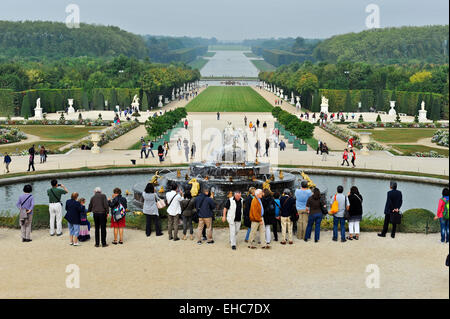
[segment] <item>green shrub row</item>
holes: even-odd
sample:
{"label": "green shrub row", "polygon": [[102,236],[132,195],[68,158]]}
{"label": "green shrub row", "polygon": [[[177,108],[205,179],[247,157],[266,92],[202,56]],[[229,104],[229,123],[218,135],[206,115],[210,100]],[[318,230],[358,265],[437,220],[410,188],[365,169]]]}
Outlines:
{"label": "green shrub row", "polygon": [[160,116],[155,117],[151,117],[146,121],[145,126],[149,136],[154,138],[162,136],[165,132],[172,128],[179,122],[186,117],[187,113],[186,109],[184,107],[169,111]]}
{"label": "green shrub row", "polygon": [[277,119],[279,123],[285,127],[288,131],[300,139],[307,139],[313,137],[314,125],[306,121],[301,121],[297,116],[283,110],[279,107],[275,107],[272,111],[272,115]]}

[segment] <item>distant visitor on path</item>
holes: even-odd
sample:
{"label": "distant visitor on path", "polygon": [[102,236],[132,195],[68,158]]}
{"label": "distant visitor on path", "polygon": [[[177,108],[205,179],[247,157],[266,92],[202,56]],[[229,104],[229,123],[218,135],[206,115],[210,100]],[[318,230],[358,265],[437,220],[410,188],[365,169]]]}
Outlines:
{"label": "distant visitor on path", "polygon": [[323,143],[322,148],[322,161],[326,161],[327,159],[327,157],[329,153],[329,149],[326,143]]}
{"label": "distant visitor on path", "polygon": [[350,166],[348,160],[348,149],[345,149],[343,153],[342,159],[343,157],[343,161],[341,165],[342,166],[344,166],[344,163],[347,163],[347,166]]}
{"label": "distant visitor on path", "polygon": [[23,189],[23,194],[19,196],[16,206],[20,211],[19,214],[19,223],[21,228],[22,242],[31,242],[31,231],[33,215],[34,203],[34,198],[32,194],[32,185],[25,185]]}
{"label": "distant visitor on path", "polygon": [[33,146],[28,150],[29,156],[29,160],[28,169],[27,171],[29,172],[31,168],[35,171],[34,163],[35,153],[35,145],[31,145]]}
{"label": "distant visitor on path", "polygon": [[217,120],[220,120],[220,112],[217,112]]}
{"label": "distant visitor on path", "polygon": [[9,173],[10,172],[9,169],[10,164],[12,161],[12,160],[8,153],[6,151],[4,157],[5,173]]}
{"label": "distant visitor on path", "polygon": [[49,199],[50,231],[50,236],[55,236],[55,219],[56,221],[56,235],[61,237],[62,233],[62,204],[61,199],[62,195],[67,194],[69,190],[62,184],[58,184],[57,180],[51,180],[51,188],[47,190],[47,194]]}

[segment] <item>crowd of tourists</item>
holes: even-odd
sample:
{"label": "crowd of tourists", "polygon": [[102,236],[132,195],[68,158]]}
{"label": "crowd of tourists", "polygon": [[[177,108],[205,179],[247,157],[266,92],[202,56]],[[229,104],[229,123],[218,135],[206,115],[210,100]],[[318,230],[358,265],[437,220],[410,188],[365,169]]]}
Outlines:
{"label": "crowd of tourists", "polygon": [[[168,240],[179,241],[179,225],[182,219],[182,240],[195,240],[200,245],[204,243],[213,244],[213,223],[217,215],[215,211],[219,208],[222,215],[222,221],[228,223],[230,245],[233,250],[237,249],[238,242],[237,237],[242,226],[247,228],[245,242],[250,249],[256,249],[258,244],[264,249],[270,249],[273,241],[277,242],[281,231],[280,245],[294,245],[294,234],[297,239],[307,242],[311,240],[314,227],[314,241],[319,243],[322,219],[327,215],[331,215],[333,219],[332,240],[344,242],[360,239],[360,223],[363,217],[363,196],[359,191],[357,186],[352,186],[345,194],[343,185],[337,186],[336,192],[329,199],[332,205],[328,208],[327,199],[318,188],[310,189],[307,181],[302,181],[300,187],[293,192],[286,188],[281,194],[267,189],[257,189],[251,186],[245,198],[240,191],[230,192],[225,202],[217,203],[215,199],[214,190],[204,186],[201,190],[199,185],[191,184],[191,189],[183,190],[178,184],[172,184],[164,197],[157,193],[153,184],[147,184],[142,195],[143,213],[146,218],[145,234],[148,238],[154,229],[157,237],[163,235],[160,217],[160,211],[166,207],[168,218]],[[90,223],[87,217],[89,212],[93,214],[95,230],[95,247],[107,247],[107,220],[110,215],[110,223],[114,236],[113,245],[124,244],[124,230],[126,226],[127,202],[120,188],[115,188],[112,195],[108,198],[99,187],[95,188],[94,195],[90,198],[89,203],[76,192],[71,193],[70,198],[63,204],[62,197],[70,192],[64,185],[52,180],[48,189],[50,236],[62,236],[63,209],[66,211],[64,218],[68,223],[70,245],[79,247],[79,243],[90,239]],[[391,237],[395,238],[397,226],[401,220],[401,210],[403,202],[402,192],[398,190],[396,182],[391,182],[386,201],[384,212],[385,216],[382,231],[377,236],[385,237],[391,224]],[[20,223],[23,242],[30,242],[34,203],[33,190],[31,185],[26,185],[17,202],[17,207],[20,211]],[[449,188],[444,188],[437,206],[436,219],[440,221],[441,229],[441,243],[449,243]],[[194,222],[198,225],[194,235]],[[348,232],[345,231],[348,222]]]}

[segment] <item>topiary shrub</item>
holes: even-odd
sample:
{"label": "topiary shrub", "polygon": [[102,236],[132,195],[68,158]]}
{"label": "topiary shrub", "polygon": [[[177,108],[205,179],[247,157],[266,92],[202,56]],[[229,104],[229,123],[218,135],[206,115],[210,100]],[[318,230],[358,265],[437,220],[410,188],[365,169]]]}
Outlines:
{"label": "topiary shrub", "polygon": [[403,212],[402,222],[399,226],[399,231],[403,232],[412,233],[425,233],[428,226],[428,233],[433,233],[440,232],[440,225],[438,220],[434,220],[434,215],[431,211],[424,209],[411,209]]}
{"label": "topiary shrub", "polygon": [[376,119],[376,122],[382,122],[382,120],[380,115],[379,113]]}

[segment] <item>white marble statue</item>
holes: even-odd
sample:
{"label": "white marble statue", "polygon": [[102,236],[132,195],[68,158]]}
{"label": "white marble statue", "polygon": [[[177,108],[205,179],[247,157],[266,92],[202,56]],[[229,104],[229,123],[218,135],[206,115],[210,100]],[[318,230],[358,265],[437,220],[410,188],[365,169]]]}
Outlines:
{"label": "white marble statue", "polygon": [[34,109],[35,113],[35,119],[39,119],[39,120],[43,119],[43,109],[41,107],[40,98],[38,98],[36,102],[36,108]]}
{"label": "white marble statue", "polygon": [[68,99],[69,108],[68,109],[68,114],[72,114],[75,113],[75,110],[73,106],[73,101],[75,100],[71,99]]}
{"label": "white marble statue", "polygon": [[419,123],[423,123],[428,121],[427,116],[427,110],[425,108],[425,103],[423,100],[421,103],[421,110],[420,108],[418,117]]}
{"label": "white marble statue", "polygon": [[330,112],[328,110],[329,106],[328,104],[329,100],[324,96],[322,96],[321,107],[321,113],[326,113]]}
{"label": "white marble statue", "polygon": [[395,107],[396,101],[390,101],[390,111],[389,109],[388,115],[392,116],[396,116],[397,114],[395,110]]}

